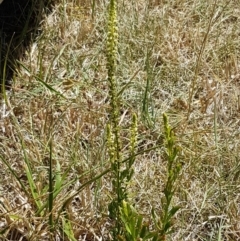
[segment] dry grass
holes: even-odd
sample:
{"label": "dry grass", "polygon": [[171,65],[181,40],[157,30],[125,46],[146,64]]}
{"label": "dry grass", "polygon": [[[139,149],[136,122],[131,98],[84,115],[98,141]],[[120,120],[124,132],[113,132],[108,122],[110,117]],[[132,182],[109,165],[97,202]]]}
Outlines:
{"label": "dry grass", "polygon": [[[183,168],[174,200],[181,208],[174,222],[175,232],[169,236],[169,240],[199,241],[204,240],[240,240],[239,152],[240,68],[240,32],[239,23],[240,9],[238,0],[226,1],[222,0],[214,1],[185,0],[181,1],[119,1],[119,63],[117,72],[120,92],[127,82],[131,81],[122,94],[121,105],[123,129],[127,129],[122,143],[128,143],[129,118],[134,111],[140,117],[139,128],[139,151],[162,143],[162,112],[167,113],[177,136]],[[62,190],[54,204],[55,211],[60,208],[65,198],[83,183],[108,166],[105,149],[106,124],[108,120],[108,90],[106,80],[107,76],[105,54],[107,1],[102,0],[96,1],[94,12],[92,2],[70,0],[57,3],[52,14],[46,17],[42,25],[42,32],[22,61],[11,91],[7,93],[7,100],[1,103],[0,136],[0,155],[6,160],[24,184],[28,185],[24,169],[24,150],[32,166],[34,178],[39,194],[47,184],[47,169],[49,154],[49,140],[53,138],[53,161],[60,164],[62,173],[68,172],[67,181],[77,180]],[[36,208],[32,198],[22,191],[16,179],[5,165],[1,163],[0,193],[0,227],[7,231],[1,236],[1,240],[50,240],[48,234],[47,215],[38,218],[35,214]],[[77,195],[67,209],[69,217],[73,224],[75,237],[80,240],[109,240],[106,202],[110,201],[109,195],[110,191],[109,177],[105,176],[96,182],[87,187]],[[166,176],[166,162],[163,154],[164,150],[161,148],[138,156],[135,166],[135,175],[130,188],[132,202],[148,217],[152,206],[161,211],[160,201]],[[55,236],[55,240],[66,240],[61,233]]]}

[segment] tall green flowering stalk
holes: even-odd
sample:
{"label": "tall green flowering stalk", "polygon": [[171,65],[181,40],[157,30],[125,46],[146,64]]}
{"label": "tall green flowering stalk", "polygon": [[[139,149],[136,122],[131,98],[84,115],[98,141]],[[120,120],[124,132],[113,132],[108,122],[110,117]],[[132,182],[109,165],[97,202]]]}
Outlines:
{"label": "tall green flowering stalk", "polygon": [[111,109],[110,122],[107,128],[108,149],[111,162],[111,167],[113,174],[112,184],[113,186],[113,192],[116,193],[116,196],[109,205],[109,210],[110,216],[116,223],[116,228],[113,233],[114,236],[120,234],[120,223],[117,221],[120,220],[119,213],[119,207],[123,199],[121,189],[120,176],[121,148],[120,138],[119,121],[119,111],[117,91],[117,86],[116,79],[115,75],[116,69],[118,38],[117,18],[116,1],[114,0],[110,0],[109,9],[108,29],[107,44],[107,63],[108,77],[109,91],[110,103]]}
{"label": "tall green flowering stalk", "polygon": [[[111,110],[111,120],[110,120],[113,127],[113,131],[114,135],[116,148],[120,149],[119,126],[118,128],[119,118],[119,109],[118,102],[117,87],[115,74],[116,70],[117,53],[118,41],[117,15],[116,6],[116,1],[114,0],[110,0],[109,13],[108,28],[107,49],[107,63],[108,77],[109,91]],[[120,155],[118,150],[117,160],[118,159],[120,159]]]}
{"label": "tall green flowering stalk", "polygon": [[117,90],[117,83],[115,74],[117,65],[117,58],[118,36],[116,0],[110,0],[109,7],[108,31],[107,46],[107,65],[108,75],[109,93],[111,110],[110,115],[110,119],[109,123],[107,127],[107,136],[108,150],[111,163],[112,177],[112,182],[113,192],[115,196],[109,205],[109,214],[110,218],[114,221],[113,236],[115,241],[122,232],[123,227],[120,215],[120,208],[124,200],[127,200],[127,184],[130,180],[133,174],[132,166],[135,160],[135,150],[137,139],[137,116],[133,114],[131,130],[129,157],[127,162],[123,163],[122,160],[122,155],[120,135],[120,129],[119,122],[120,118],[119,105],[119,96]]}
{"label": "tall green flowering stalk", "polygon": [[109,11],[108,29],[107,48],[107,63],[108,77],[109,91],[111,111],[110,122],[111,128],[110,128],[113,134],[113,139],[114,146],[111,148],[114,148],[114,151],[116,155],[114,159],[119,162],[121,158],[120,153],[121,146],[120,142],[119,125],[118,126],[120,114],[119,113],[118,98],[117,91],[116,76],[115,78],[116,67],[118,38],[117,17],[116,4],[115,0],[111,0],[110,2]]}

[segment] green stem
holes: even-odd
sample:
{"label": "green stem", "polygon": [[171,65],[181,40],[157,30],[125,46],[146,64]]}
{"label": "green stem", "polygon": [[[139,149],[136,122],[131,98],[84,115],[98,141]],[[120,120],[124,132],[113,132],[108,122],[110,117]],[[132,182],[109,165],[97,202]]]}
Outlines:
{"label": "green stem", "polygon": [[53,193],[53,183],[52,166],[52,140],[51,140],[49,145],[50,149],[49,167],[49,195],[48,199],[49,203],[49,220],[50,232],[53,232],[53,216],[52,212],[53,208],[53,198],[54,200]]}

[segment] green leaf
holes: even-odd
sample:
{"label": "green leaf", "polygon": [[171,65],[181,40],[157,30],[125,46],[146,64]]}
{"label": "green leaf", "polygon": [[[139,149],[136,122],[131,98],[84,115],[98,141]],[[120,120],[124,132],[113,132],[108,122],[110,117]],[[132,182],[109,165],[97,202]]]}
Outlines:
{"label": "green leaf", "polygon": [[143,219],[142,215],[138,214],[137,221],[135,229],[136,231],[136,235],[137,237],[141,237],[141,234],[144,227],[145,227],[143,223]]}
{"label": "green leaf", "polygon": [[169,216],[168,214],[169,219],[175,215],[177,211],[182,207],[179,206],[176,206],[172,207],[172,208],[169,212]]}
{"label": "green leaf", "polygon": [[73,241],[77,241],[77,239],[75,239],[73,229],[71,223],[68,219],[63,216],[62,220],[63,230],[66,235],[67,236],[69,240]]}

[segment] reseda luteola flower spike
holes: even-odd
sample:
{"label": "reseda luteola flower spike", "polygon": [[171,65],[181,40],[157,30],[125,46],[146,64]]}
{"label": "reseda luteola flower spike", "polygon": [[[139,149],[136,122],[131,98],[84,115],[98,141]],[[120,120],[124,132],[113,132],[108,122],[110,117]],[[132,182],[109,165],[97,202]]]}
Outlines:
{"label": "reseda luteola flower spike", "polygon": [[120,154],[119,156],[120,146],[119,129],[118,125],[119,121],[119,112],[117,90],[115,74],[116,68],[117,49],[118,43],[118,35],[117,20],[116,1],[114,0],[110,0],[109,11],[108,27],[107,48],[107,64],[108,76],[109,90],[111,110],[111,117],[110,121],[112,126],[112,130],[115,138],[114,142],[117,154],[117,160],[120,161]]}

